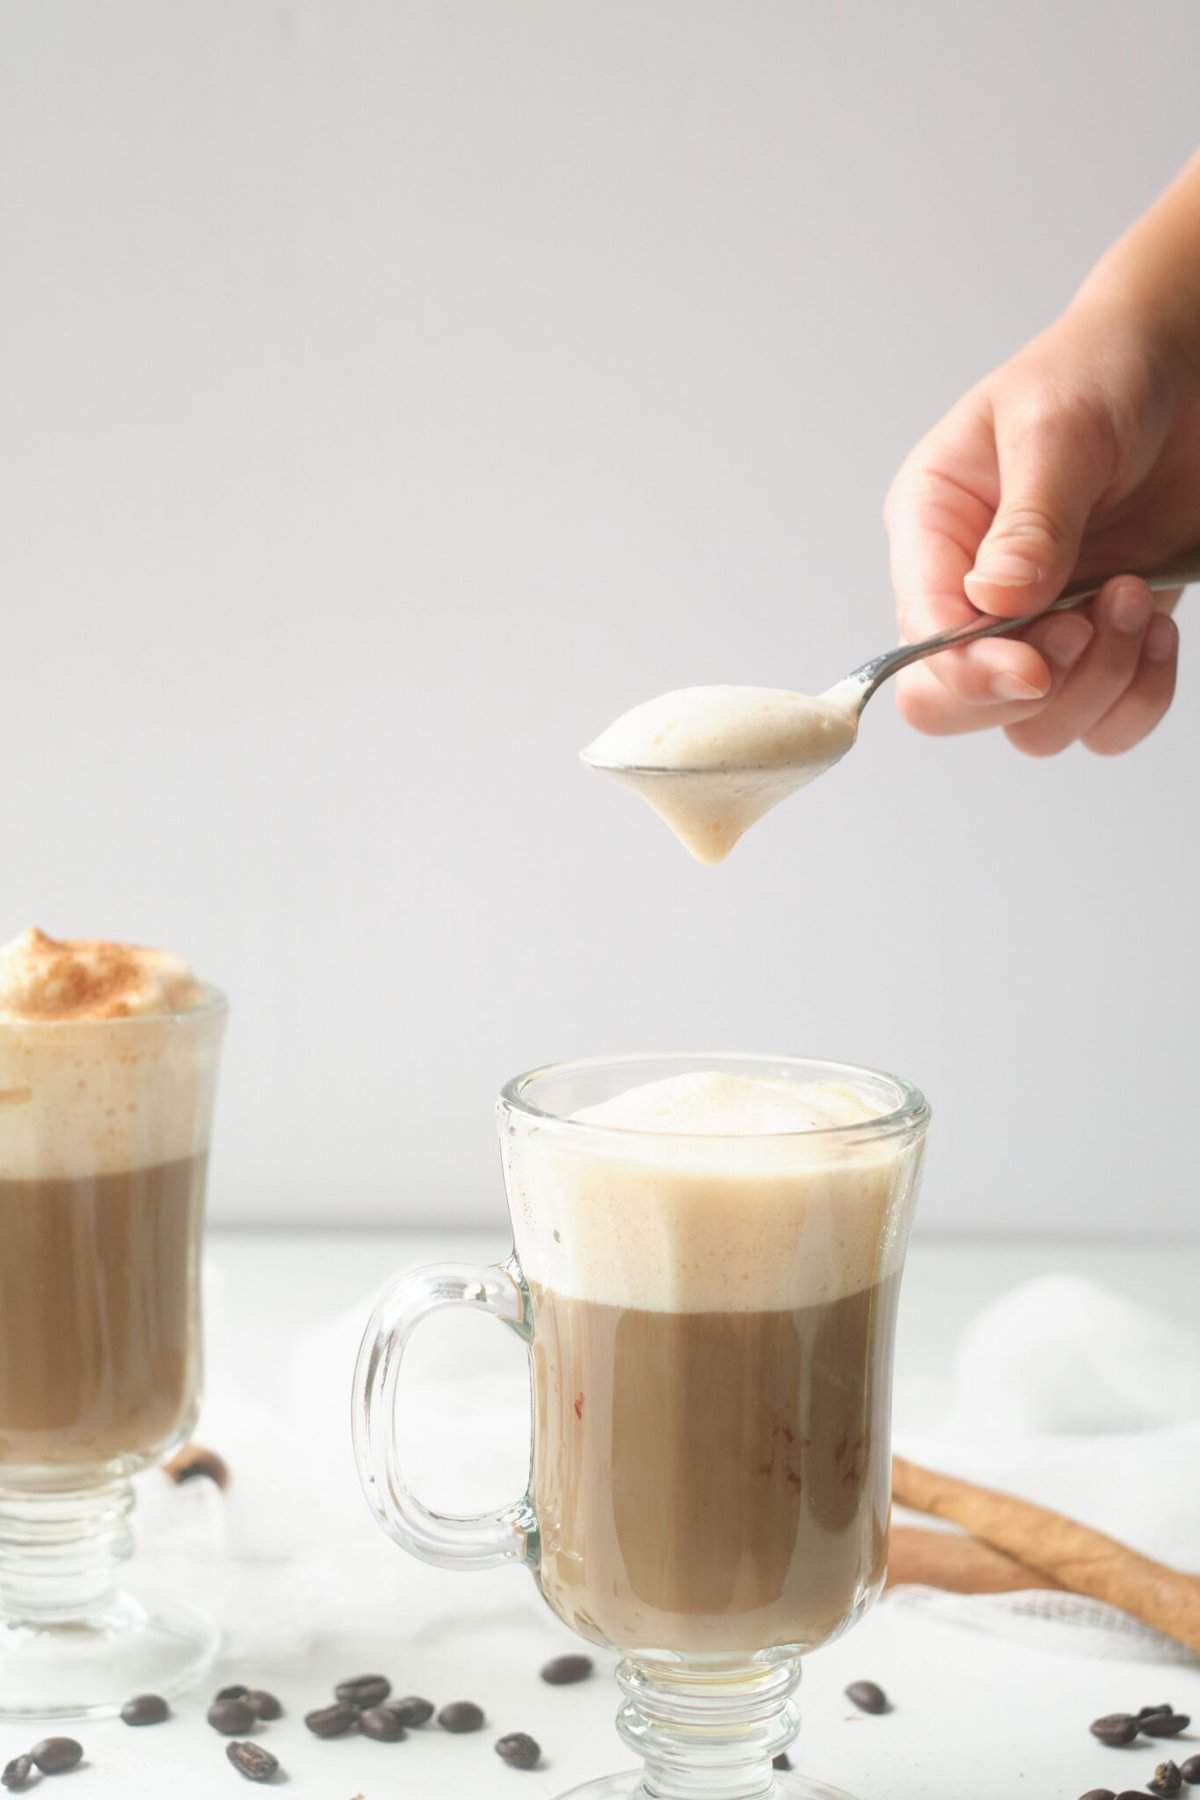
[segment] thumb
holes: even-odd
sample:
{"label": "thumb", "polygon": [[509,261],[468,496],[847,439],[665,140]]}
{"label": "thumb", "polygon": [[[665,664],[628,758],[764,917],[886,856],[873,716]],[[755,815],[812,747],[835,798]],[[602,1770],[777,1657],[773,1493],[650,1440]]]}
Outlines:
{"label": "thumb", "polygon": [[999,418],[995,429],[1001,498],[991,525],[979,546],[972,571],[963,580],[970,601],[984,612],[1013,617],[1048,606],[1066,586],[1076,565],[1086,523],[1110,476],[1102,425],[1062,414],[1044,417],[1031,424],[1005,426]]}

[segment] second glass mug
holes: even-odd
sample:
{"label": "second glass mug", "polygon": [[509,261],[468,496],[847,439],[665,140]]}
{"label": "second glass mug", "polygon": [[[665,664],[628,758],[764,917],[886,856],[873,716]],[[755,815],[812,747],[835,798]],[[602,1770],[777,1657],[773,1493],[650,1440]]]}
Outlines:
{"label": "second glass mug", "polygon": [[[799,1659],[857,1621],[883,1588],[890,1503],[891,1368],[898,1289],[929,1115],[923,1095],[902,1080],[866,1069],[790,1058],[680,1055],[566,1063],[519,1076],[501,1092],[498,1120],[515,1249],[503,1266],[439,1265],[402,1274],[381,1299],[362,1342],[355,1378],[354,1431],[360,1478],[381,1526],[407,1551],[431,1564],[464,1571],[524,1562],[555,1614],[584,1638],[620,1652],[618,1732],[645,1766],[574,1789],[581,1800],[742,1800],[771,1795],[846,1800],[838,1788],[772,1766],[798,1732]],[[457,1518],[433,1513],[406,1486],[394,1430],[397,1382],[407,1340],[423,1318],[446,1305],[489,1311],[527,1342],[532,1388],[532,1458],[528,1493],[497,1513]],[[872,1116],[864,1121],[811,1130],[717,1135],[634,1129],[572,1117],[637,1085],[697,1072],[848,1089]]]}
{"label": "second glass mug", "polygon": [[117,1577],[132,1550],[133,1475],[164,1461],[189,1435],[198,1413],[201,1375],[201,1253],[208,1151],[226,1001],[208,986],[187,1010],[105,1018],[0,1020],[0,1611],[0,1717],[81,1717],[114,1714],[133,1693],[180,1693],[201,1678],[217,1654],[220,1633],[211,1617],[136,1577],[131,1593]]}

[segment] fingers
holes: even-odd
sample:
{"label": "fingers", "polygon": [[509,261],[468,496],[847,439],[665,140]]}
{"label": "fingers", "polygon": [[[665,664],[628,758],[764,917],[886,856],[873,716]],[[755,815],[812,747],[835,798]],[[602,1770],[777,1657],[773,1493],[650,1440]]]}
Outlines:
{"label": "fingers", "polygon": [[929,669],[955,699],[987,710],[980,724],[996,724],[1003,721],[996,707],[1015,702],[1026,705],[1043,700],[1052,688],[1053,673],[1033,640],[1014,638],[983,639],[960,650],[939,653],[928,660]]}
{"label": "fingers", "polygon": [[963,584],[967,595],[980,610],[1012,617],[1046,606],[1063,590],[1075,566],[1085,525],[1095,504],[1113,476],[1116,454],[1112,435],[1098,410],[1060,405],[1032,414],[1024,407],[1002,407],[997,411],[995,425],[1000,502]]}
{"label": "fingers", "polygon": [[1114,755],[1128,750],[1149,735],[1167,712],[1174,695],[1178,665],[1179,631],[1173,620],[1165,614],[1155,614],[1148,626],[1136,675],[1121,698],[1082,739],[1086,747],[1097,754]]}
{"label": "fingers", "polygon": [[[903,671],[897,680],[897,703],[904,719],[918,730],[942,736],[1002,725],[1016,748],[1038,757],[1056,754],[1078,738],[1096,754],[1115,755],[1132,748],[1153,730],[1169,708],[1176,684],[1179,631],[1166,611],[1155,611],[1151,592],[1133,576],[1109,582],[1093,608],[1093,620],[1082,612],[1061,613],[1040,620],[1025,634],[1051,671],[1049,691],[1041,701],[984,706],[951,693],[936,677],[928,660]],[[1158,605],[1169,608],[1179,596],[1159,596]]]}
{"label": "fingers", "polygon": [[[903,465],[889,493],[885,509],[891,573],[896,595],[899,628],[905,641],[915,641],[972,620],[977,614],[963,591],[963,580],[973,564],[975,550],[990,521],[996,484],[993,447],[991,471],[983,469],[977,482],[964,478],[963,466],[972,456],[951,421],[946,422],[946,438],[925,441]],[[965,428],[968,443],[977,428],[970,424]]]}
{"label": "fingers", "polygon": [[[979,611],[1013,618],[1049,606],[1073,574],[1087,520],[1116,474],[1117,446],[1105,413],[1084,395],[1065,400],[1043,379],[1022,391],[998,390],[969,397],[918,447],[896,478],[887,511],[892,569],[902,633],[909,642],[971,622]],[[937,655],[901,674],[896,698],[905,720],[924,732],[948,735],[1000,724],[1020,750],[1035,756],[1055,755],[1078,737],[1100,754],[1115,754],[1140,740],[1160,719],[1172,696],[1178,642],[1173,626],[1151,625],[1152,600],[1143,583],[1131,579],[1110,585],[1093,607],[1094,633],[1083,615],[1059,615],[1013,637],[986,639]]]}
{"label": "fingers", "polygon": [[1128,747],[1152,728],[1168,704],[1174,681],[1175,627],[1168,619],[1166,641],[1156,624],[1153,641],[1154,657],[1149,656],[1149,629],[1153,615],[1153,598],[1145,583],[1133,577],[1121,577],[1107,584],[1093,606],[1094,637],[1051,701],[1006,728],[1011,742],[1026,754],[1043,757],[1056,754],[1080,737],[1110,752]]}
{"label": "fingers", "polygon": [[[990,415],[975,406],[957,409],[917,449],[901,469],[889,495],[885,513],[889,534],[889,553],[901,635],[909,643],[978,620],[978,611],[964,592],[964,580],[972,566],[977,548],[991,522],[999,493],[995,443]],[[939,654],[929,666],[955,699],[979,703],[1031,702],[1048,692],[1052,675],[1036,649],[1016,640],[988,640]]]}
{"label": "fingers", "polygon": [[1038,621],[1026,634],[1047,671],[1047,698],[1023,699],[987,706],[950,692],[933,671],[939,656],[911,666],[897,677],[897,704],[906,722],[924,733],[944,735],[974,731],[998,725],[1014,725],[1038,714],[1063,687],[1070,673],[1086,651],[1093,637],[1092,623],[1084,613],[1072,612]]}

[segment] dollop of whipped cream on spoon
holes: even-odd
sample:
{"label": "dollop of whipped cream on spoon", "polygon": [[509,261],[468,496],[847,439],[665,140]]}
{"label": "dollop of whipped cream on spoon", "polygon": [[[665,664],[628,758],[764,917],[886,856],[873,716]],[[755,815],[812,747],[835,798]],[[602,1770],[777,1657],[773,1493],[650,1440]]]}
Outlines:
{"label": "dollop of whipped cream on spoon", "polygon": [[864,693],[861,681],[851,678],[815,697],[786,690],[745,686],[702,686],[679,689],[633,707],[614,722],[581,753],[586,764],[611,775],[642,797],[701,864],[719,864],[748,828],[783,799],[833,766],[855,743]]}

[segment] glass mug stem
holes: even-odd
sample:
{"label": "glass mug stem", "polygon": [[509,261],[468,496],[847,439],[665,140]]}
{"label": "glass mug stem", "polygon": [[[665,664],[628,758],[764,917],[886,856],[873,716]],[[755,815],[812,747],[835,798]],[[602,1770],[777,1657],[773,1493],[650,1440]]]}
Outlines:
{"label": "glass mug stem", "polygon": [[643,1792],[657,1800],[755,1800],[776,1791],[773,1758],[793,1743],[800,1725],[794,1695],[800,1681],[800,1661],[789,1658],[774,1664],[706,1676],[686,1668],[676,1670],[627,1659],[618,1666],[617,1678],[625,1700],[616,1718],[619,1735],[644,1762]]}
{"label": "glass mug stem", "polygon": [[354,1381],[353,1431],[357,1462],[366,1496],[385,1533],[416,1558],[440,1567],[474,1572],[514,1562],[536,1565],[538,1540],[535,1514],[529,1495],[497,1511],[468,1516],[440,1514],[425,1506],[408,1486],[398,1459],[393,1429],[398,1382],[407,1345],[416,1327],[431,1314],[451,1306],[489,1313],[528,1342],[530,1334],[526,1289],[509,1268],[446,1263],[409,1272],[390,1285],[373,1314],[359,1352]]}
{"label": "glass mug stem", "polygon": [[133,1552],[129,1518],[134,1505],[133,1485],[127,1477],[102,1475],[86,1485],[77,1474],[49,1493],[44,1486],[31,1493],[10,1485],[0,1486],[0,1615],[14,1627],[102,1621],[114,1605],[118,1566]]}

